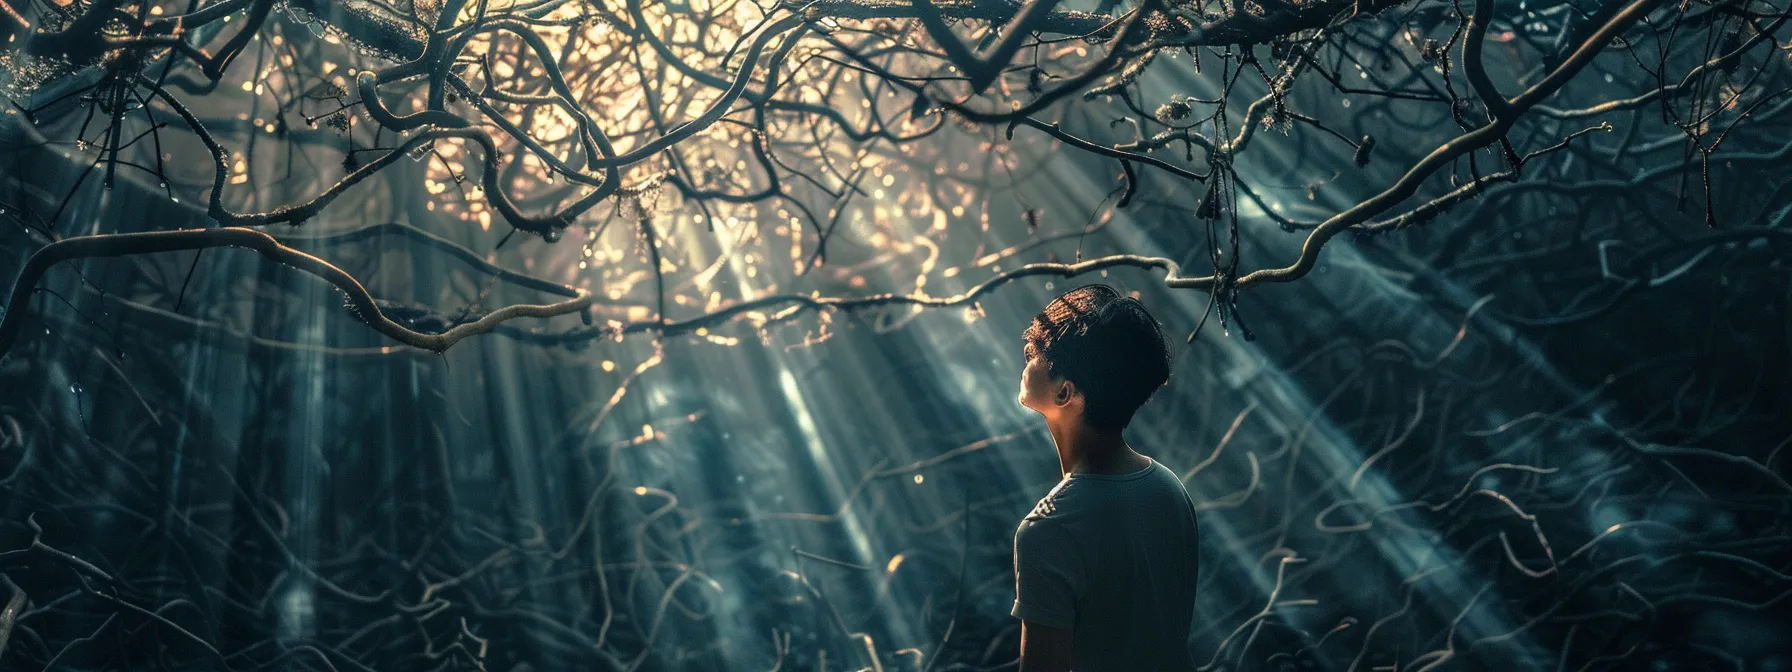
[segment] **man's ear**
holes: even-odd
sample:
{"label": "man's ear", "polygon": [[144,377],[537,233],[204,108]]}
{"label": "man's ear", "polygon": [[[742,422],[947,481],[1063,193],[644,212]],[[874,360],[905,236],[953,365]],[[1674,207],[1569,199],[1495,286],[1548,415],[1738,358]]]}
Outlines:
{"label": "man's ear", "polygon": [[1077,397],[1078,393],[1073,382],[1066,380],[1060,380],[1054,397],[1057,404],[1061,406],[1069,404],[1071,400]]}

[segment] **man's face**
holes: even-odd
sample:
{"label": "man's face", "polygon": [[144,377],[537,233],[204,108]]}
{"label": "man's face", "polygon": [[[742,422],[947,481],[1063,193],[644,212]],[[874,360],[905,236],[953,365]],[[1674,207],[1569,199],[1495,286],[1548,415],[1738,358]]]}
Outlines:
{"label": "man's face", "polygon": [[1058,407],[1054,396],[1058,387],[1052,380],[1046,360],[1028,343],[1024,349],[1026,363],[1022,373],[1018,402],[1023,406],[1050,417],[1055,413]]}

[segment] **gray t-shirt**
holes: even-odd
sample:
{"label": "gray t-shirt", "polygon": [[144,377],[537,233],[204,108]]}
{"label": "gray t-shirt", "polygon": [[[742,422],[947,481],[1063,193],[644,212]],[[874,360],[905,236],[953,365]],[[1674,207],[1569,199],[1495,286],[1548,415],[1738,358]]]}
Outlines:
{"label": "gray t-shirt", "polygon": [[1194,608],[1198,562],[1198,533],[1193,502],[1176,474],[1153,459],[1149,466],[1129,474],[1072,473],[1059,482],[1020,524],[1016,532],[1014,558],[1018,594],[1011,614],[1038,625],[1073,630],[1075,672],[1140,671],[1182,672],[1193,668],[1187,641]]}

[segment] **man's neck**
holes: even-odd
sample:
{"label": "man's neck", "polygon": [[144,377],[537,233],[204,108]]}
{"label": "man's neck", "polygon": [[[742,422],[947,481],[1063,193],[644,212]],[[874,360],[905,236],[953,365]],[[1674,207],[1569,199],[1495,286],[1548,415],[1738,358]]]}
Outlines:
{"label": "man's neck", "polygon": [[1079,423],[1073,426],[1048,426],[1060,457],[1061,474],[1067,475],[1074,473],[1114,474],[1134,472],[1149,464],[1149,459],[1131,449],[1124,441],[1119,431],[1101,431]]}

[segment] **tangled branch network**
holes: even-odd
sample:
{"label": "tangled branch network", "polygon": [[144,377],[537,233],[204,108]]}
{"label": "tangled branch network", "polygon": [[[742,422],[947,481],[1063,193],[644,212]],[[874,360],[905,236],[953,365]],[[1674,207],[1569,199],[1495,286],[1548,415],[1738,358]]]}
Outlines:
{"label": "tangled branch network", "polygon": [[[1149,0],[1138,2],[875,0],[624,2],[584,0],[236,0],[200,1],[5,0],[8,126],[76,166],[70,181],[20,190],[4,217],[40,249],[17,276],[0,323],[0,352],[18,339],[46,276],[64,261],[240,246],[331,282],[360,320],[401,345],[440,352],[466,336],[491,330],[548,344],[576,344],[636,332],[701,334],[739,320],[758,328],[814,313],[824,329],[833,312],[976,308],[980,297],[1023,276],[1072,276],[1118,266],[1163,270],[1166,286],[1212,292],[1224,310],[1242,289],[1306,277],[1337,234],[1427,224],[1495,182],[1521,180],[1521,166],[1605,125],[1600,116],[1697,100],[1695,118],[1662,115],[1707,161],[1727,133],[1780,94],[1749,85],[1775,64],[1786,8],[1758,0],[1503,3],[1426,0]],[[1003,198],[1018,175],[1049,163],[1061,151],[1120,165],[1114,209],[1185,200],[1175,218],[1230,228],[1231,249],[1213,235],[1208,250],[1174,250],[1175,258],[1127,253],[1039,260],[1033,247],[985,250],[990,229],[1013,217],[1042,239],[1037,210],[1007,213]],[[380,299],[325,251],[396,234],[537,296],[489,306],[489,291],[455,309]],[[1287,152],[1259,135],[1341,149],[1367,170],[1334,207],[1306,221],[1267,205],[1249,177],[1257,150]],[[1418,145],[1349,136],[1309,110],[1341,99],[1419,119]],[[80,204],[123,185],[157,193],[185,216],[102,225],[72,219]],[[1267,221],[1306,236],[1296,256],[1240,267],[1239,222]],[[569,234],[583,246],[474,251],[463,233],[473,226],[559,242]],[[505,321],[575,315],[582,325],[520,328]],[[1201,93],[1164,95],[1165,83],[1198,82]],[[1185,275],[1182,263],[1201,257],[1207,268]],[[160,292],[179,302],[184,284]]]}
{"label": "tangled branch network", "polygon": [[[839,669],[917,672],[1015,669],[1011,527],[1047,484],[1008,483],[1018,473],[1059,474],[1045,438],[962,401],[960,381],[1011,375],[976,329],[911,329],[912,342],[846,332],[811,359],[710,352],[779,327],[902,323],[930,309],[966,313],[1010,283],[1117,271],[1162,277],[1153,305],[1191,290],[1234,321],[1240,292],[1294,299],[1252,302],[1259,344],[1216,339],[1179,356],[1179,376],[1130,429],[1200,497],[1206,541],[1195,648],[1205,669],[1637,669],[1655,662],[1756,670],[1778,664],[1792,591],[1786,371],[1792,272],[1792,82],[1784,1],[1512,0],[669,0],[0,0],[0,272],[7,276],[0,354],[0,401],[0,651],[0,668],[226,670]],[[868,415],[860,394],[919,379],[923,356],[945,386]],[[528,345],[430,357],[482,332]],[[733,380],[778,380],[784,395]]]}

